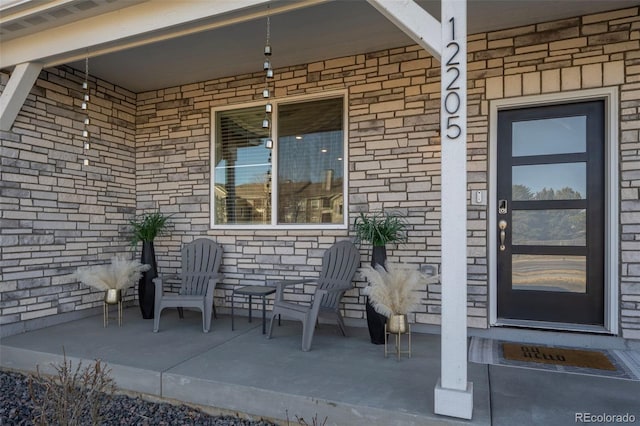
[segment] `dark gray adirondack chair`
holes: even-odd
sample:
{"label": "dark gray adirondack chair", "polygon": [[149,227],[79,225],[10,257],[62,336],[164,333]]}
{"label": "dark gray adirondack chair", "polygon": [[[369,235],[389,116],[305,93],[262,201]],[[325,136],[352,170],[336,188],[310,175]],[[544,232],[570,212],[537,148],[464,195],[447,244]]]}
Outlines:
{"label": "dark gray adirondack chair", "polygon": [[[335,244],[324,253],[321,272],[318,279],[310,279],[294,281],[283,281],[276,283],[276,293],[273,311],[269,327],[268,338],[272,336],[273,327],[276,316],[282,316],[301,321],[303,325],[302,350],[309,351],[311,346],[316,323],[319,317],[335,319],[342,334],[346,336],[345,325],[339,309],[340,300],[345,292],[353,287],[352,281],[360,261],[360,254],[352,242],[342,241]],[[316,289],[311,303],[300,303],[284,300],[284,287],[302,283],[316,283]]]}
{"label": "dark gray adirondack chair", "polygon": [[165,308],[177,308],[182,319],[182,308],[188,307],[200,309],[202,313],[203,331],[208,332],[210,328],[212,313],[216,314],[213,302],[214,291],[217,283],[225,277],[219,271],[222,259],[222,247],[213,241],[205,238],[199,238],[185,245],[182,249],[182,257],[181,272],[179,276],[181,285],[179,293],[163,293],[163,279],[159,277],[154,279],[155,291],[154,332],[158,332],[161,311]]}

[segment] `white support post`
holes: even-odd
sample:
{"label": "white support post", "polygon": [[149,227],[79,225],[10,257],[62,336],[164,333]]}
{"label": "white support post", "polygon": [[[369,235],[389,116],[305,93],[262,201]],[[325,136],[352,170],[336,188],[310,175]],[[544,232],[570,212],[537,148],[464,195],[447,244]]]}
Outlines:
{"label": "white support post", "polygon": [[473,407],[473,384],[467,381],[467,204],[466,151],[467,123],[467,21],[466,0],[442,0],[441,29],[442,38],[441,75],[441,208],[442,276],[441,345],[441,376],[435,388],[434,399],[434,413],[471,420]]}
{"label": "white support post", "polygon": [[370,4],[441,62],[441,168],[442,172],[441,199],[442,283],[441,376],[435,388],[435,413],[471,420],[473,407],[473,384],[467,381],[467,243],[466,239],[467,225],[467,197],[466,156],[467,115],[467,0],[442,0],[442,23],[439,22],[412,0],[367,0]]}
{"label": "white support post", "polygon": [[23,105],[42,68],[42,63],[29,62],[16,65],[0,97],[0,130],[5,131],[9,131],[13,125],[14,121]]}

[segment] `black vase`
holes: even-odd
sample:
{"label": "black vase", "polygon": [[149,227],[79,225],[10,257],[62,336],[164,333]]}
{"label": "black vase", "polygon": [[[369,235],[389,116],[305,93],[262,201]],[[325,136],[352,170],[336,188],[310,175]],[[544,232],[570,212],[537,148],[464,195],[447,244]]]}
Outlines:
{"label": "black vase", "polygon": [[152,241],[144,241],[142,246],[141,263],[151,265],[151,268],[147,271],[143,272],[142,276],[138,284],[138,291],[139,303],[143,319],[153,319],[154,317],[155,289],[153,279],[157,277],[157,265],[155,255],[154,246]]}
{"label": "black vase", "polygon": [[[371,341],[374,344],[384,344],[385,339],[384,328],[386,321],[386,317],[375,311],[367,296],[366,308],[367,318],[367,323]],[[385,246],[374,246],[372,252],[371,266],[375,268],[376,265],[380,265],[384,267],[386,260],[386,250]]]}
{"label": "black vase", "polygon": [[386,252],[386,246],[374,246],[372,250],[371,266],[375,268],[376,265],[380,265],[386,269],[385,265],[387,257]]}

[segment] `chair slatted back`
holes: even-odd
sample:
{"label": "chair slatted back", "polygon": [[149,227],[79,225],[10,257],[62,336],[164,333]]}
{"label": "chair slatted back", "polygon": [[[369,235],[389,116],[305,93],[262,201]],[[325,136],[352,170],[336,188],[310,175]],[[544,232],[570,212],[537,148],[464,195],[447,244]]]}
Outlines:
{"label": "chair slatted back", "polygon": [[[340,241],[328,249],[323,255],[322,270],[318,279],[318,288],[323,289],[330,289],[339,286],[343,286],[347,284],[352,284],[352,281],[360,262],[360,254],[354,244],[348,241]],[[321,307],[336,310],[339,304],[341,295],[335,294],[324,296]]]}
{"label": "chair slatted back", "polygon": [[180,294],[185,295],[203,295],[206,291],[206,284],[211,277],[219,272],[222,260],[222,247],[214,241],[204,238],[199,238],[185,245],[182,250],[182,269],[181,273],[182,283]]}

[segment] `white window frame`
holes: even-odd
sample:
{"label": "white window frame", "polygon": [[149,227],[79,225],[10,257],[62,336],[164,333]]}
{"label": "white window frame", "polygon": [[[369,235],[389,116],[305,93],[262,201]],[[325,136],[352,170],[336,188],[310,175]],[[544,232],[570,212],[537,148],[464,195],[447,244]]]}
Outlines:
{"label": "white window frame", "polygon": [[[619,167],[619,97],[618,86],[598,88],[495,100],[490,103],[490,114],[489,187],[488,257],[489,265],[490,326],[518,326],[601,333],[617,335],[619,331],[619,274],[618,270],[619,246],[619,208],[618,193],[620,184],[618,171]],[[521,321],[505,323],[497,320],[497,239],[494,238],[497,220],[497,138],[498,112],[503,109],[532,107],[543,105],[556,105],[590,100],[603,100],[605,104],[604,122],[605,128],[605,228],[604,249],[605,253],[604,294],[605,323],[604,328],[595,326]]]}
{"label": "white window frame", "polygon": [[[266,105],[265,100],[221,106],[212,108],[210,120],[211,125],[210,158],[210,186],[209,190],[210,200],[210,229],[242,230],[251,229],[276,229],[280,230],[295,229],[305,230],[318,229],[328,230],[335,229],[348,229],[348,203],[349,161],[348,142],[349,138],[348,131],[349,127],[348,118],[348,91],[340,90],[306,95],[292,96],[276,99],[272,98],[269,102],[273,105],[272,120],[272,134],[274,142],[273,152],[271,198],[272,211],[271,216],[271,223],[265,224],[215,224],[215,198],[214,194],[215,182],[215,140],[217,132],[216,125],[216,112],[227,111]],[[278,112],[280,104],[302,103],[312,101],[339,97],[343,98],[343,198],[344,202],[343,213],[343,222],[338,224],[313,223],[309,224],[277,224],[278,196],[277,184],[278,170]]]}

